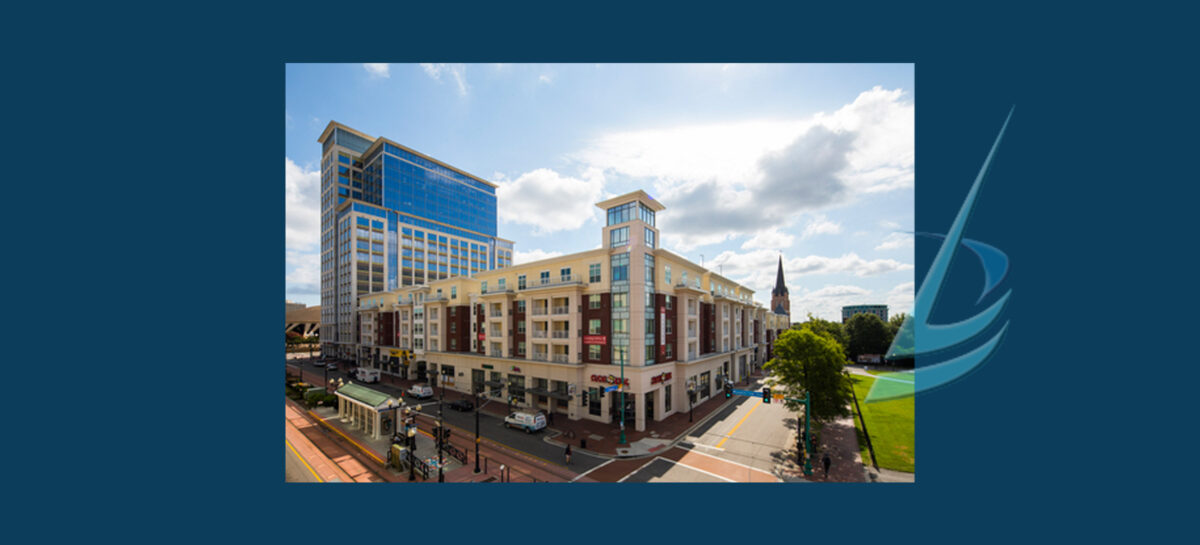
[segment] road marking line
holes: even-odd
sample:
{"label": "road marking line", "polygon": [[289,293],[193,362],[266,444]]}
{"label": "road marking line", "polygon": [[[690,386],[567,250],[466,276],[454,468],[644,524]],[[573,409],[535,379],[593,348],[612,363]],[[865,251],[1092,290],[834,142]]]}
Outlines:
{"label": "road marking line", "polygon": [[723,458],[718,457],[702,452],[682,447],[678,447],[689,452],[700,455],[709,457],[719,461],[735,465],[762,473],[766,475],[774,477],[774,476],[766,470]]}
{"label": "road marking line", "polygon": [[[700,447],[717,450],[724,451],[726,450],[724,449],[719,447],[703,444],[696,443],[695,446]],[[685,448],[686,450],[686,447],[682,447],[680,448]]]}
{"label": "road marking line", "polygon": [[697,472],[704,474],[733,483],[738,481],[704,470],[680,462],[659,457],[655,459],[661,459],[669,462],[675,465],[679,465]]}
{"label": "road marking line", "polygon": [[578,475],[569,482],[575,482],[579,479],[596,470],[614,461],[613,459],[609,459],[603,463],[583,473]]}
{"label": "road marking line", "polygon": [[631,476],[639,472],[646,467],[651,464],[658,459],[661,459],[661,457],[656,457],[652,459],[638,468],[638,469],[628,474],[617,481],[619,483],[623,482]]}
{"label": "road marking line", "polygon": [[285,437],[285,443],[288,447],[293,453],[319,482],[325,482],[315,471],[304,458]]}
{"label": "road marking line", "polygon": [[742,418],[725,436],[716,446],[718,448],[722,447],[723,445],[744,422],[758,407],[762,405],[762,401],[760,399],[757,404],[748,411]]}

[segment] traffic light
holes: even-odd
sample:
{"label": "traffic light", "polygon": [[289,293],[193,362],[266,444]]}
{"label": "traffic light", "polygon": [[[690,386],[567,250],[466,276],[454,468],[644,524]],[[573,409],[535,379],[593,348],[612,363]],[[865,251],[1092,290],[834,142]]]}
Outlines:
{"label": "traffic light", "polygon": [[725,392],[725,398],[727,399],[731,399],[733,394],[732,389],[730,384],[726,383],[724,388]]}
{"label": "traffic light", "polygon": [[451,435],[451,429],[447,427],[443,427],[442,432],[443,442],[448,442]]}
{"label": "traffic light", "polygon": [[768,404],[771,402],[771,389],[768,387],[764,387],[762,391],[763,399],[763,403]]}

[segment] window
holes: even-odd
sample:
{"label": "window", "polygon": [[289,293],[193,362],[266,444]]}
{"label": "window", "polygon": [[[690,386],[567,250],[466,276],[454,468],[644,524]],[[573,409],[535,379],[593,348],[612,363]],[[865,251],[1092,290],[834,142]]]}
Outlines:
{"label": "window", "polygon": [[644,234],[645,245],[650,248],[655,248],[655,236],[654,231],[645,227]]}
{"label": "window", "polygon": [[497,281],[498,286],[498,290],[503,291],[505,291],[506,278],[502,278]]}
{"label": "window", "polygon": [[525,313],[526,305],[525,300],[517,300],[516,303],[516,313],[521,314]]}
{"label": "window", "polygon": [[655,281],[655,260],[653,255],[649,254],[645,254],[644,273],[645,273],[644,278],[645,282],[648,287],[653,288]]}
{"label": "window", "polygon": [[526,288],[526,276],[524,275],[519,275],[518,278],[518,289],[523,290]]}
{"label": "window", "polygon": [[687,284],[687,271],[682,271],[681,274],[681,285],[686,286]]}
{"label": "window", "polygon": [[610,231],[610,247],[619,247],[628,244],[628,239],[629,227],[621,227]]}
{"label": "window", "polygon": [[669,295],[665,295],[665,306],[666,310],[672,310],[673,306],[673,297]]}
{"label": "window", "polygon": [[668,360],[669,359],[673,357],[673,345],[669,343],[664,345],[665,347],[665,356]]}
{"label": "window", "polygon": [[456,299],[457,295],[457,287],[455,286],[456,287],[451,287],[451,297],[452,299]]}
{"label": "window", "polygon": [[671,318],[667,318],[665,322],[665,330],[666,334],[673,334],[673,321]]}
{"label": "window", "polygon": [[614,318],[612,321],[612,334],[628,334],[628,319],[620,319]]}
{"label": "window", "polygon": [[481,293],[486,294],[488,291],[488,282],[484,280],[481,284]]}
{"label": "window", "polygon": [[597,335],[601,334],[601,319],[590,319],[589,322],[588,333],[591,335]]}
{"label": "window", "polygon": [[601,295],[597,294],[589,295],[589,309],[597,309],[601,308],[601,303],[602,299]]}
{"label": "window", "polygon": [[624,253],[611,256],[610,263],[611,274],[613,282],[617,282],[628,281],[629,253]]}
{"label": "window", "polygon": [[599,263],[589,264],[589,283],[596,283],[601,281],[601,264]]}
{"label": "window", "polygon": [[602,354],[602,345],[592,344],[594,345],[588,345],[588,359],[592,361],[600,361]]}
{"label": "window", "polygon": [[517,324],[517,328],[516,330],[517,334],[525,334],[526,328],[526,322],[524,321],[518,321]]}
{"label": "window", "polygon": [[612,308],[617,309],[628,308],[628,293],[612,293]]}
{"label": "window", "polygon": [[665,267],[665,281],[666,285],[670,286],[672,281],[672,275],[671,268],[668,263]]}
{"label": "window", "polygon": [[628,346],[622,345],[614,345],[612,348],[612,364],[619,365],[625,365],[628,361]]}
{"label": "window", "polygon": [[568,267],[560,269],[560,277],[563,282],[569,281],[571,274],[571,268]]}
{"label": "window", "polygon": [[549,282],[549,271],[542,271],[540,274],[540,281],[542,285],[548,284]]}

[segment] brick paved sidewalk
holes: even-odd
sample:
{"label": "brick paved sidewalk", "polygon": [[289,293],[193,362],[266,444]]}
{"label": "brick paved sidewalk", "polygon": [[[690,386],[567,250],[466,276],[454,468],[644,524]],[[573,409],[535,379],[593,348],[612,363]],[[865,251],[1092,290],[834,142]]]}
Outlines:
{"label": "brick paved sidewalk", "polygon": [[[362,454],[357,455],[348,448],[340,444],[318,428],[318,424],[312,421],[299,406],[287,399],[285,407],[286,424],[289,440],[303,438],[340,470],[339,480],[346,482],[381,482],[386,480],[379,475],[379,467],[372,467],[371,461],[362,459]],[[299,441],[293,441],[294,446]]]}
{"label": "brick paved sidewalk", "polygon": [[[820,444],[816,446],[816,453],[812,460],[813,474],[807,480],[821,482],[866,482],[866,478],[860,453],[858,441],[852,416],[825,423],[819,435]],[[825,453],[829,453],[831,464],[828,477],[825,476],[822,458]]]}

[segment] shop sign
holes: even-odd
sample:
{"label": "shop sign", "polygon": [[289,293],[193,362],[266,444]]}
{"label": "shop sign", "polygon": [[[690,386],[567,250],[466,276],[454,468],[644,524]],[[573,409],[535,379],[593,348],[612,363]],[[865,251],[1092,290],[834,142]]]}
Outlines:
{"label": "shop sign", "polygon": [[484,369],[490,369],[488,370],[494,369],[493,365],[491,364],[483,364],[482,367]]}
{"label": "shop sign", "polygon": [[622,378],[612,375],[591,375],[591,382],[610,384],[623,384],[627,386],[629,385],[629,379],[625,378],[622,383]]}
{"label": "shop sign", "polygon": [[673,374],[669,372],[665,372],[658,375],[652,376],[650,382],[652,385],[655,384],[664,383],[671,380]]}
{"label": "shop sign", "polygon": [[583,343],[586,345],[603,345],[607,344],[607,337],[603,335],[584,335],[583,338]]}
{"label": "shop sign", "polygon": [[481,332],[477,336],[479,341],[484,341],[486,338],[485,333]]}
{"label": "shop sign", "polygon": [[516,373],[520,373],[521,371],[521,369],[520,368],[516,366],[512,366],[511,368],[511,372]]}

